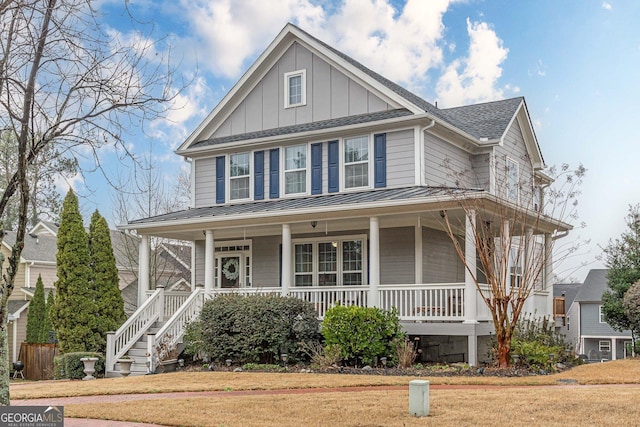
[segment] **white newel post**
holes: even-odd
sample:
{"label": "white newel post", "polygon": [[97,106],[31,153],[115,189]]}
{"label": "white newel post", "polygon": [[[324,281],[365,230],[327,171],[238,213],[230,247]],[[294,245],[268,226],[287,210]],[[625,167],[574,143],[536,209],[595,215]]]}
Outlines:
{"label": "white newel post", "polygon": [[548,291],[547,308],[547,313],[553,313],[553,255],[552,251],[553,247],[553,239],[552,234],[548,233],[544,235],[545,264],[544,269],[544,289]]}
{"label": "white newel post", "polygon": [[[477,324],[477,290],[474,277],[477,277],[477,250],[475,237],[476,217],[475,210],[472,210],[466,214],[465,225],[465,262],[467,267],[465,271],[464,313],[464,323],[471,324]],[[475,331],[468,336],[468,363],[472,366],[476,366],[478,362],[477,353],[477,336]]]}
{"label": "white newel post", "polygon": [[205,271],[204,286],[205,294],[209,295],[213,292],[214,284],[214,266],[215,256],[214,235],[213,230],[209,229],[205,231]]}
{"label": "white newel post", "polygon": [[369,290],[368,307],[379,307],[379,293],[378,289],[380,282],[380,264],[379,260],[380,256],[379,229],[379,221],[377,217],[370,217],[370,240],[369,244],[370,248],[369,258],[370,262],[369,269]]}
{"label": "white newel post", "polygon": [[281,291],[282,296],[287,296],[291,285],[291,279],[293,275],[292,264],[292,251],[291,230],[289,224],[282,224],[282,275],[281,282],[282,286]]}
{"label": "white newel post", "polygon": [[150,271],[149,265],[150,261],[150,257],[149,236],[145,235],[140,235],[141,239],[139,245],[138,293],[138,308],[147,300],[147,292],[149,291]]}
{"label": "white newel post", "polygon": [[165,294],[164,296],[165,285],[160,283],[159,282],[156,286],[156,290],[159,291],[157,303],[157,311],[159,315],[158,320],[160,322],[164,322],[165,308]]}

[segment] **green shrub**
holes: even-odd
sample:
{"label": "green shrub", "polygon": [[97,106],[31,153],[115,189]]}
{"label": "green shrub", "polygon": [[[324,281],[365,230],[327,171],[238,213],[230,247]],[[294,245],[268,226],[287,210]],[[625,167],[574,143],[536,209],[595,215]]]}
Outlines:
{"label": "green shrub", "polygon": [[103,377],[105,370],[105,359],[103,354],[91,352],[73,352],[54,357],[54,375],[55,379],[81,379],[85,377],[84,368],[84,364],[80,359],[87,357],[97,357],[98,359],[95,364],[95,372],[93,375],[96,377]]}
{"label": "green shrub", "polygon": [[288,363],[294,363],[307,358],[302,348],[303,343],[313,343],[320,339],[317,315],[312,304],[295,298],[287,297],[258,295],[244,296],[236,294],[220,295],[205,303],[198,321],[188,325],[185,337],[185,353],[193,355],[207,355],[214,361],[221,362],[227,359],[232,359],[234,364],[241,363],[273,363],[279,361],[281,353],[288,353]]}
{"label": "green shrub", "polygon": [[403,340],[404,336],[395,307],[391,312],[372,307],[344,306],[337,305],[327,310],[322,326],[322,333],[325,339],[325,346],[336,346],[340,348],[342,360],[350,364],[373,364],[377,358],[386,357],[390,365],[394,365],[397,361],[396,347],[398,339]]}
{"label": "green shrub", "polygon": [[511,352],[512,358],[517,355],[520,363],[528,368],[551,370],[556,362],[570,363],[575,364],[580,362],[570,350],[571,345],[567,343],[564,335],[556,331],[553,322],[546,317],[538,318],[531,316],[527,316],[518,322],[511,344]]}

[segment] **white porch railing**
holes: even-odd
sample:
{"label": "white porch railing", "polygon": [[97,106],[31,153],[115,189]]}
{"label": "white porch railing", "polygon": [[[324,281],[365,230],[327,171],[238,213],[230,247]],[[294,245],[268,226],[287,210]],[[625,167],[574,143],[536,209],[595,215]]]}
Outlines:
{"label": "white porch railing", "polygon": [[323,318],[327,310],[331,307],[338,304],[345,306],[351,306],[353,305],[366,307],[368,304],[369,286],[346,286],[334,287],[297,287],[289,289],[289,295],[303,300],[308,302],[313,303],[319,318]]}
{"label": "white porch railing", "polygon": [[138,309],[116,332],[107,334],[106,363],[106,370],[110,371],[115,369],[115,365],[117,360],[126,354],[129,349],[133,346],[155,321],[159,319],[164,310],[163,295],[163,289],[156,289]]}
{"label": "white porch railing", "polygon": [[465,313],[464,304],[464,297],[465,287],[464,283],[453,283],[449,284],[396,285],[379,285],[379,294],[380,308],[390,310],[395,307],[401,320],[419,321],[424,320],[464,320]]}
{"label": "white porch railing", "polygon": [[[148,334],[147,339],[147,349],[149,369],[150,372],[155,372],[158,361],[158,345],[166,346],[167,350],[174,348],[181,341],[188,323],[198,317],[201,311],[204,300],[204,290],[199,288],[190,294],[159,330],[154,334]],[[176,297],[175,302],[181,299]],[[165,302],[165,309],[168,307]]]}

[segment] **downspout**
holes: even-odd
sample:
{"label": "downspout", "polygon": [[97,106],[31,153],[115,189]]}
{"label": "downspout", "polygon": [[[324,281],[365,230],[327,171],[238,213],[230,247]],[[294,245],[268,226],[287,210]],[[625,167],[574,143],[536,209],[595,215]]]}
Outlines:
{"label": "downspout", "polygon": [[425,131],[435,126],[436,122],[435,119],[431,119],[431,123],[419,129],[419,140],[418,147],[419,153],[416,153],[416,159],[419,159],[420,164],[419,171],[419,176],[416,177],[416,185],[426,185],[426,181],[425,179],[424,172],[425,164],[424,166],[425,158],[425,141],[424,134],[425,136]]}

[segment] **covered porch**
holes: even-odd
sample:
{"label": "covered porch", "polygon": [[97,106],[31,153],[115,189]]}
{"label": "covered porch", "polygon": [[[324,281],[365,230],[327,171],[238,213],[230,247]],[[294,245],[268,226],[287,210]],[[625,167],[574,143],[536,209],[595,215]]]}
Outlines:
{"label": "covered porch", "polygon": [[[396,309],[408,332],[426,335],[455,335],[468,337],[468,364],[477,365],[477,336],[491,333],[491,315],[480,295],[473,273],[478,277],[476,241],[473,235],[475,216],[469,217],[459,204],[459,200],[442,189],[414,187],[408,189],[376,190],[361,193],[328,195],[287,200],[269,201],[195,209],[133,222],[125,227],[136,230],[140,237],[139,301],[142,306],[149,294],[149,236],[192,241],[192,290],[198,290],[206,299],[230,292],[245,294],[274,294],[296,297],[312,303],[321,319],[331,306],[338,304]],[[530,246],[534,238],[541,242],[547,254],[545,273],[526,307],[527,313],[552,313],[550,246],[553,228],[532,230],[522,237],[523,243]],[[464,250],[465,262],[460,259],[445,228],[442,214],[444,209],[456,227],[456,234]],[[505,228],[496,226],[497,233]]]}

